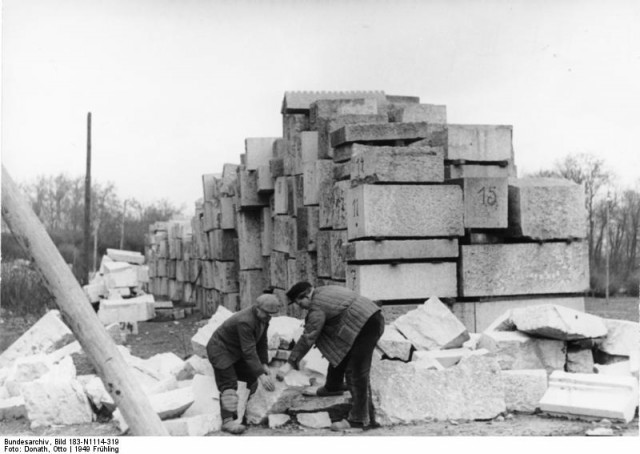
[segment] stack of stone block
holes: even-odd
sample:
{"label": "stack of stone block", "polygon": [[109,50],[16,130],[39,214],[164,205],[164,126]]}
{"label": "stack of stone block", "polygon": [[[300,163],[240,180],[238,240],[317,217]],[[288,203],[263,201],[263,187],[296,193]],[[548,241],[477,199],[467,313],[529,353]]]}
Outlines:
{"label": "stack of stone block", "polygon": [[[383,91],[363,92],[286,92],[282,103],[283,137],[247,138],[239,165],[225,164],[221,174],[203,174],[203,198],[198,203],[192,225],[189,290],[185,284],[181,297],[194,299],[208,316],[220,305],[236,311],[251,304],[259,293],[269,286],[285,303],[285,290],[300,279],[316,285],[343,285],[384,304],[417,303],[434,296],[444,299],[472,333],[480,331],[507,308],[549,302],[584,310],[584,301],[576,296],[588,288],[588,261],[586,251],[586,218],[582,187],[564,180],[516,179],[511,125],[449,125],[445,106],[421,103],[419,97],[386,95]],[[172,293],[158,264],[159,292],[180,294],[179,284]],[[156,245],[149,261],[166,259]],[[299,316],[298,308],[284,306],[288,315]],[[162,242],[162,230],[152,234]]]}

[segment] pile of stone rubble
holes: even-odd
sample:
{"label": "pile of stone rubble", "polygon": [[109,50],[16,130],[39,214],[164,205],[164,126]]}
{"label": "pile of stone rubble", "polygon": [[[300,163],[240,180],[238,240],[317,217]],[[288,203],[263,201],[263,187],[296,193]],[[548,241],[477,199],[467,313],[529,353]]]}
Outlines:
{"label": "pile of stone rubble", "polygon": [[[508,413],[544,413],[580,418],[594,418],[628,422],[634,418],[638,403],[638,360],[640,329],[638,323],[597,317],[557,305],[541,305],[509,310],[482,333],[470,333],[442,302],[434,297],[388,324],[376,350],[371,375],[372,393],[378,422],[387,425],[446,420],[489,420]],[[77,375],[75,363],[86,356],[57,311],[50,311],[0,356],[0,420],[27,417],[33,427],[84,423],[112,418],[124,433],[128,426],[97,375]],[[220,431],[219,397],[211,366],[206,358],[206,344],[213,331],[233,313],[221,306],[191,339],[193,355],[184,360],[172,353],[162,353],[147,359],[136,358],[123,346],[118,347],[171,435],[201,435]],[[321,428],[344,416],[349,407],[349,393],[336,397],[314,397],[313,390],[324,382],[327,363],[314,347],[304,358],[299,371],[293,371],[270,393],[260,387],[247,403],[248,392],[241,388],[240,419],[244,416],[249,424],[267,424],[274,429],[292,420],[302,427]],[[277,368],[285,361],[303,329],[302,320],[281,315],[272,319],[268,333],[270,367]],[[117,323],[107,327],[115,341],[121,343],[124,337]]]}

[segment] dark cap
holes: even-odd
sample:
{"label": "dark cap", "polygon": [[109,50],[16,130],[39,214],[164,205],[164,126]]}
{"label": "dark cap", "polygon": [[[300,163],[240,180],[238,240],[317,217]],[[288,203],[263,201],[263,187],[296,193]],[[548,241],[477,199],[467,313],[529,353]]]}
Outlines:
{"label": "dark cap", "polygon": [[289,304],[294,303],[297,297],[312,287],[310,283],[305,281],[301,281],[292,286],[286,293],[287,298],[289,299]]}

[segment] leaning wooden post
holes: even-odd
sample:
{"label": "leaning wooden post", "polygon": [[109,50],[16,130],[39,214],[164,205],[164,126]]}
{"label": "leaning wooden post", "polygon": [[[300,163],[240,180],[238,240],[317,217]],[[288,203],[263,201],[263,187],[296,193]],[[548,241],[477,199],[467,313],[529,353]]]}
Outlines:
{"label": "leaning wooden post", "polygon": [[4,167],[2,165],[2,216],[19,243],[26,251],[36,265],[47,287],[54,297],[63,317],[87,354],[124,417],[134,435],[160,436],[168,434],[159,417],[153,409],[142,388],[135,379],[132,372],[101,323],[80,286],[39,220],[26,201]]}

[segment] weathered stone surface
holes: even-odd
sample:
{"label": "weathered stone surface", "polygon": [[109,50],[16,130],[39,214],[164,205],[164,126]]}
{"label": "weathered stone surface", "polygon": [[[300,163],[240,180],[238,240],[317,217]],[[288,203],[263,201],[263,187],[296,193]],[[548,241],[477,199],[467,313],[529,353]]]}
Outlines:
{"label": "weathered stone surface", "polygon": [[172,352],[166,352],[154,355],[146,360],[147,366],[162,376],[173,376],[178,380],[182,380],[192,378],[194,374],[188,375],[189,370],[186,362]]}
{"label": "weathered stone surface", "polygon": [[504,178],[465,178],[461,180],[452,180],[451,182],[459,183],[463,190],[464,212],[464,228],[498,228],[502,229],[508,227],[508,190],[507,177]]}
{"label": "weathered stone surface", "polygon": [[366,99],[371,98],[375,99],[380,103],[386,103],[386,98],[383,91],[287,91],[284,95],[282,106],[281,113],[285,114],[298,113],[309,113],[311,104],[319,100],[346,99]]}
{"label": "weathered stone surface", "polygon": [[319,350],[315,346],[300,360],[300,370],[307,373],[316,375],[325,376],[328,368],[329,363],[322,355]]}
{"label": "weathered stone surface", "polygon": [[579,374],[556,371],[549,376],[548,388],[539,404],[541,411],[557,414],[591,418],[605,418],[615,420],[621,420],[627,423],[633,419],[635,410],[638,405],[638,380],[634,377],[610,376],[595,374]]}
{"label": "weathered stone surface", "polygon": [[331,426],[331,420],[328,412],[319,412],[315,413],[299,413],[296,417],[299,423],[305,427],[314,428],[327,428]]}
{"label": "weathered stone surface", "polygon": [[280,289],[286,289],[288,282],[288,264],[287,253],[273,250],[270,257],[270,281],[272,285]]}
{"label": "weathered stone surface", "polygon": [[440,371],[446,369],[439,361],[432,357],[423,355],[421,354],[428,351],[423,350],[414,352],[412,359],[412,364],[416,370],[433,370]]}
{"label": "weathered stone surface", "polygon": [[592,350],[589,348],[583,348],[568,343],[567,348],[567,353],[565,371],[572,373],[594,373],[594,360]]}
{"label": "weathered stone surface", "polygon": [[194,391],[190,388],[178,388],[170,391],[154,394],[149,396],[151,405],[154,410],[159,415],[160,419],[167,419],[181,416],[195,401]]}
{"label": "weathered stone surface", "polygon": [[191,366],[194,371],[194,375],[199,374],[204,375],[213,376],[213,368],[211,364],[207,359],[200,356],[194,354],[185,361]]}
{"label": "weathered stone surface", "polygon": [[552,178],[509,179],[509,235],[515,237],[526,237],[543,240],[569,238],[587,238],[587,215],[585,205],[584,187],[566,179]]}
{"label": "weathered stone surface", "polygon": [[595,373],[605,375],[615,375],[630,376],[632,375],[631,366],[631,362],[628,360],[624,361],[621,361],[609,364],[595,364],[594,367]]}
{"label": "weathered stone surface", "polygon": [[23,396],[17,396],[4,399],[0,397],[0,421],[8,420],[13,419],[17,419],[28,416],[27,415]]}
{"label": "weathered stone surface", "polygon": [[137,266],[123,262],[103,262],[104,272],[104,277],[105,283],[108,288],[127,287],[134,287],[138,285],[137,274]]}
{"label": "weathered stone surface", "polygon": [[415,351],[414,358],[415,361],[420,361],[426,358],[431,358],[437,361],[445,368],[451,367],[459,363],[462,358],[470,356],[474,354],[485,354],[489,352],[484,349],[473,351],[467,348],[453,348],[455,349],[437,350],[428,351],[422,350]]}
{"label": "weathered stone surface", "polygon": [[16,359],[4,381],[4,385],[11,397],[15,397],[19,396],[21,387],[24,383],[31,382],[43,376],[53,368],[53,364],[47,355],[41,354],[23,357]]}
{"label": "weathered stone surface", "polygon": [[320,202],[321,191],[326,190],[327,182],[333,181],[333,169],[334,165],[332,161],[326,160],[318,160],[318,161],[307,163],[303,165],[303,201],[304,205],[318,205]]}
{"label": "weathered stone surface", "polygon": [[384,354],[384,355],[390,359],[399,359],[406,362],[411,359],[411,355],[412,345],[410,341],[400,333],[394,325],[387,325],[382,336],[378,341],[377,346]]}
{"label": "weathered stone surface", "polygon": [[634,352],[637,354],[640,344],[640,324],[636,322],[612,319],[602,319],[607,329],[606,337],[597,346],[598,350],[613,355],[631,356]]}
{"label": "weathered stone surface", "polygon": [[456,366],[440,371],[416,368],[413,362],[407,363],[396,361],[380,361],[373,365],[371,373],[371,388],[378,422],[384,425],[403,423],[411,423],[433,419],[443,420],[450,419],[492,419],[506,409],[505,399],[500,368],[495,359],[484,356],[472,356],[463,360]]}
{"label": "weathered stone surface", "polygon": [[444,182],[444,150],[440,147],[379,147],[351,144],[351,166],[350,177],[352,185],[359,184],[392,183],[413,183]]}
{"label": "weathered stone surface", "polygon": [[272,250],[285,253],[292,253],[296,251],[297,233],[297,228],[296,219],[287,215],[276,215],[273,219],[273,235]]}
{"label": "weathered stone surface", "polygon": [[408,104],[401,107],[395,111],[394,122],[425,122],[433,124],[446,124],[446,105],[422,104]]}
{"label": "weathered stone surface", "polygon": [[309,117],[309,121],[311,129],[318,129],[318,119],[327,119],[347,115],[373,115],[378,114],[379,106],[379,101],[375,98],[366,98],[337,99],[321,99],[316,101],[310,105]]}
{"label": "weathered stone surface", "polygon": [[316,161],[318,158],[318,131],[304,131],[300,133],[300,138],[301,144],[300,148],[301,154],[301,162],[300,169],[302,172],[304,164]]}
{"label": "weathered stone surface", "polygon": [[502,161],[512,159],[512,127],[504,125],[471,125],[447,124],[447,152],[446,159],[453,160],[482,161]]}
{"label": "weathered stone surface", "polygon": [[349,262],[353,263],[377,260],[399,260],[458,257],[458,239],[451,239],[400,240],[389,240],[375,241],[367,240],[348,243],[345,250],[345,259]]}
{"label": "weathered stone surface", "polygon": [[347,206],[349,240],[372,237],[416,237],[459,236],[463,235],[463,215],[462,192],[459,187],[450,185],[362,185],[349,191]]}
{"label": "weathered stone surface", "polygon": [[287,387],[292,388],[304,388],[310,386],[310,380],[308,376],[301,372],[297,370],[292,370],[285,376],[284,383]]}
{"label": "weathered stone surface", "polygon": [[261,269],[262,265],[261,226],[262,212],[239,212],[237,220],[238,242],[239,270]]}
{"label": "weathered stone surface", "polygon": [[543,369],[535,370],[507,370],[501,372],[504,386],[507,411],[512,411],[522,413],[534,413],[538,406],[547,389],[547,372]]}
{"label": "weathered stone surface", "polygon": [[284,383],[275,381],[276,390],[271,392],[267,391],[259,384],[256,392],[248,400],[245,414],[248,424],[262,424],[266,419],[269,414],[283,413],[289,408],[294,400],[302,393],[299,389],[287,387]]}
{"label": "weathered stone surface", "polygon": [[164,421],[163,423],[167,430],[171,436],[203,436],[215,432],[221,431],[222,421],[219,413],[215,414],[203,414],[189,417],[185,417]]}
{"label": "weathered stone surface", "polygon": [[344,250],[343,246],[347,244],[347,237],[348,235],[346,230],[332,230],[330,234],[331,262],[331,279],[343,281],[346,277]]}
{"label": "weathered stone surface", "polygon": [[440,297],[457,297],[456,263],[450,262],[443,262],[441,263],[409,263],[387,264],[348,264],[346,268],[346,283],[347,287],[370,299],[377,300],[421,299],[436,295]]}
{"label": "weathered stone surface", "polygon": [[443,131],[443,125],[431,124],[424,122],[419,122],[415,123],[380,123],[356,124],[346,125],[338,129],[331,133],[331,146],[336,147],[344,144],[358,142],[384,142],[392,140],[411,140],[428,138]]}
{"label": "weathered stone surface", "polygon": [[286,414],[271,414],[269,415],[268,416],[268,427],[271,429],[278,428],[283,426],[291,420],[290,416]]}
{"label": "weathered stone surface", "polygon": [[587,244],[582,242],[567,243],[490,244],[466,245],[461,246],[461,276],[462,296],[490,296],[565,293],[575,293],[585,291],[589,286],[588,257]]}
{"label": "weathered stone surface", "polygon": [[346,125],[359,124],[379,124],[388,122],[388,116],[384,114],[348,114],[346,115],[341,115],[330,118],[319,118],[317,122],[318,130],[318,157],[321,159],[333,158],[336,154],[330,142],[330,134]]}
{"label": "weathered stone surface", "polygon": [[302,413],[328,412],[333,420],[338,420],[344,418],[351,407],[351,396],[348,391],[339,396],[335,396],[319,397],[315,395],[317,387],[305,390],[303,395],[299,396],[288,410],[288,414],[295,415]]}
{"label": "weathered stone surface", "polygon": [[349,181],[336,181],[333,186],[332,203],[333,203],[332,216],[332,227],[334,230],[347,229],[347,215],[345,206],[347,194],[350,188],[350,185]]}
{"label": "weathered stone surface", "polygon": [[497,331],[489,332],[485,331],[478,344],[478,348],[485,348],[495,355],[501,368],[507,370],[545,369],[549,373],[555,370],[564,370],[566,358],[566,345],[564,341],[535,338],[516,331],[507,331],[501,332]]}
{"label": "weathered stone surface", "polygon": [[256,170],[261,166],[269,166],[269,161],[273,156],[273,150],[274,142],[279,138],[245,138],[245,165],[247,170]]}
{"label": "weathered stone surface", "polygon": [[568,340],[595,338],[606,336],[607,329],[602,319],[596,316],[561,306],[546,304],[545,305],[533,306],[523,308],[513,309],[511,313],[511,320],[519,331],[530,334],[551,339]]}
{"label": "weathered stone surface", "polygon": [[28,330],[4,351],[0,355],[0,368],[8,366],[18,358],[41,353],[50,353],[70,343],[74,340],[74,336],[70,329],[63,323],[59,310],[51,310],[41,318]]}
{"label": "weathered stone surface", "polygon": [[506,178],[510,177],[509,168],[497,165],[485,165],[463,164],[458,165],[454,164],[445,165],[445,181],[454,179],[471,178]]}
{"label": "weathered stone surface", "polygon": [[192,380],[191,387],[194,398],[193,404],[184,412],[183,416],[188,417],[207,414],[220,414],[219,393],[215,380],[213,376],[197,375]]}
{"label": "weathered stone surface", "polygon": [[155,317],[154,299],[153,295],[143,295],[134,298],[115,300],[102,300],[100,304],[100,308],[98,312],[98,317],[103,324],[107,325],[118,322],[133,322],[150,320]]}
{"label": "weathered stone surface", "polygon": [[272,317],[270,321],[267,335],[268,339],[268,347],[271,349],[276,349],[281,348],[290,349],[295,341],[296,342],[302,334],[304,325],[304,321],[296,318],[285,316],[279,316],[277,317]]}
{"label": "weathered stone surface", "polygon": [[92,423],[93,413],[81,384],[76,380],[51,380],[41,379],[23,384],[21,392],[24,399],[26,411],[31,424],[32,429],[45,426]]}
{"label": "weathered stone surface", "polygon": [[145,257],[140,252],[134,251],[123,250],[107,248],[106,255],[114,261],[119,262],[124,262],[141,265],[145,262]]}
{"label": "weathered stone surface", "polygon": [[82,385],[86,394],[89,399],[99,410],[105,406],[111,413],[115,410],[116,406],[114,401],[107,391],[101,379],[96,375],[86,375],[82,376],[78,376],[78,380]]}
{"label": "weathered stone surface", "polygon": [[192,347],[195,354],[203,358],[207,358],[206,347],[207,344],[214,332],[224,321],[232,315],[232,312],[221,306],[217,308],[216,313],[212,316],[207,324],[198,330],[191,340]]}
{"label": "weathered stone surface", "polygon": [[469,339],[469,333],[464,326],[437,297],[432,297],[416,309],[405,314],[396,319],[393,324],[414,346],[418,350],[434,350],[460,347],[463,343]]}

